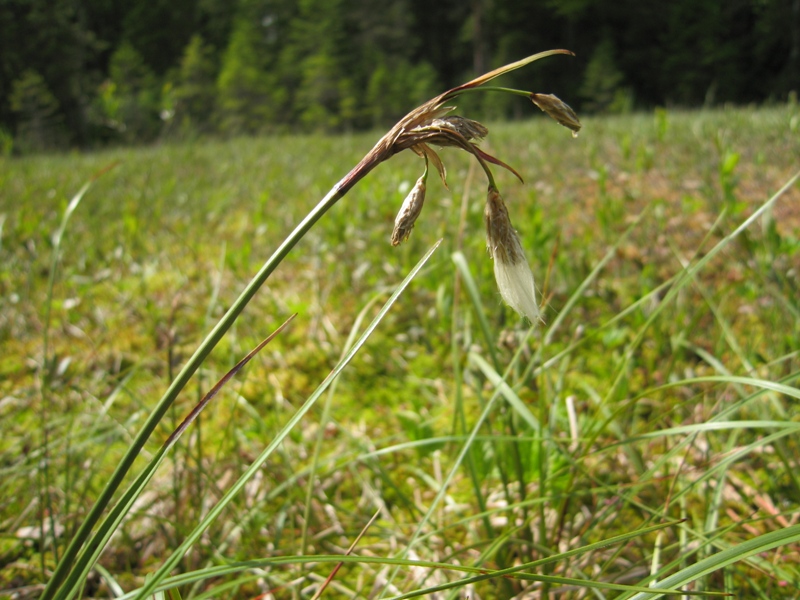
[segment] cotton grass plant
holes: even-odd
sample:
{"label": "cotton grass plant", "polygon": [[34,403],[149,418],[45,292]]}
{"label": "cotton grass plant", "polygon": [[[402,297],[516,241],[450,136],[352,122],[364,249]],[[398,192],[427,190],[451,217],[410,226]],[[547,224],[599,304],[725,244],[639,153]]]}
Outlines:
{"label": "cotton grass plant", "polygon": [[[76,593],[110,537],[119,525],[179,435],[170,436],[160,452],[141,473],[93,534],[92,533],[142,448],[189,380],[255,294],[294,246],[318,219],[373,169],[401,151],[410,149],[424,158],[427,164],[432,161],[446,185],[445,168],[432,145],[457,147],[470,153],[478,160],[489,181],[489,199],[487,206],[487,225],[491,255],[503,265],[496,269],[501,292],[513,307],[532,319],[539,317],[534,298],[533,278],[521,253],[517,236],[510,224],[487,163],[507,165],[480,150],[474,141],[488,133],[482,125],[462,117],[445,117],[453,108],[449,103],[468,91],[473,91],[486,82],[545,57],[570,53],[563,49],[537,54],[493,71],[431,99],[401,119],[350,172],[331,190],[286,239],[261,269],[185,365],[154,409],[68,546],[42,596],[43,600],[72,597]],[[140,592],[141,598],[151,592],[171,570],[211,521],[222,511],[227,502],[220,502]],[[318,390],[250,469],[228,493],[227,498],[238,492],[247,480],[263,463],[329,384],[331,376]],[[393,243],[407,237],[420,210],[424,191],[424,179],[411,191],[416,197],[416,207],[401,207],[400,229],[392,235]],[[549,105],[542,109],[575,129],[580,128],[574,115],[565,104]],[[497,88],[510,93],[521,93],[537,103],[535,94]],[[513,280],[522,277],[520,284]]]}
{"label": "cotton grass plant", "polygon": [[[452,147],[468,152],[487,181],[484,215],[488,250],[502,297],[533,326],[515,332],[510,360],[504,362],[496,346],[503,333],[493,328],[470,260],[459,250],[451,257],[484,340],[463,335],[453,306],[454,424],[452,436],[363,448],[358,455],[321,459],[286,484],[328,469],[335,471],[418,448],[450,446],[454,449],[429,477],[432,495],[425,497],[411,533],[396,538],[400,545],[381,555],[342,552],[275,556],[263,552],[240,563],[220,560],[186,572],[176,572],[177,565],[210,526],[228,518],[226,508],[279,449],[362,346],[436,248],[430,249],[395,290],[370,325],[358,336],[354,331],[331,375],[296,409],[236,482],[229,485],[141,587],[122,597],[176,596],[178,587],[192,597],[222,597],[253,580],[280,582],[280,568],[315,566],[335,575],[325,593],[382,597],[411,597],[428,594],[495,597],[653,597],[735,589],[710,577],[741,560],[781,581],[793,581],[795,568],[764,553],[791,549],[800,539],[797,523],[777,530],[760,530],[736,544],[716,525],[723,510],[721,491],[737,462],[774,447],[790,473],[797,424],[768,408],[798,397],[795,369],[772,381],[756,375],[734,376],[721,365],[717,375],[678,378],[630,395],[632,363],[671,310],[698,283],[698,275],[729,249],[796,184],[797,175],[749,217],[726,230],[726,215],[720,215],[710,231],[726,231],[709,250],[681,260],[677,273],[589,333],[561,336],[576,308],[639,227],[644,214],[629,224],[583,281],[578,282],[544,330],[523,240],[514,230],[492,166],[515,171],[476,145],[488,133],[483,125],[446,111],[460,95],[482,91],[523,95],[568,128],[577,129],[577,117],[555,97],[486,86],[492,78],[554,53],[550,52],[509,65],[436,97],[402,119],[320,203],[279,247],[181,370],[128,448],[127,453],[78,529],[44,592],[43,598],[77,597],[106,544],[126,518],[191,419],[185,421],[112,504],[136,457],[157,427],[164,424],[175,399],[275,269],[318,220],[372,169],[407,148],[424,160],[423,173],[400,208],[390,240],[393,245],[407,240],[415,224],[422,222],[429,172],[447,178],[437,147]],[[644,315],[614,354],[612,375],[605,390],[584,389],[591,402],[580,410],[561,396],[581,349],[595,345],[623,321]],[[636,430],[631,415],[654,396],[688,388],[698,390],[689,401],[705,407],[705,398],[737,398],[702,423]],[[726,430],[748,440],[743,444],[733,436],[700,475],[673,465],[701,460],[702,440]],[[448,523],[441,515],[453,507],[451,493],[465,471],[478,509]],[[461,530],[481,530],[480,542],[451,554],[427,552],[427,546],[448,548]],[[690,520],[698,494],[708,499],[704,523]],[[653,463],[643,457],[642,446],[661,443],[667,448]],[[359,566],[374,580],[354,594],[353,574]],[[264,586],[278,597],[298,587],[287,578],[280,586]],[[472,385],[478,408],[468,406],[463,389]],[[630,573],[606,577],[612,566],[631,565]],[[615,476],[631,470],[639,477],[625,484]],[[594,496],[607,499],[600,507],[583,504]],[[647,495],[663,489],[668,482],[666,493],[652,501]],[[562,427],[563,410],[570,415],[570,428]],[[499,477],[500,483],[490,490],[484,484]],[[651,548],[650,555],[634,556],[640,548]],[[319,592],[323,583],[305,578]],[[189,416],[198,415],[209,394]]]}

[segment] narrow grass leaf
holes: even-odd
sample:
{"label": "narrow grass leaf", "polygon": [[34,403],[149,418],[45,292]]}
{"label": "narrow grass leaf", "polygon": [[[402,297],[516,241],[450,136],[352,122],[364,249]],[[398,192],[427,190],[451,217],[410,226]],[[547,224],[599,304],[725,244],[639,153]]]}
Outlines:
{"label": "narrow grass leaf", "polygon": [[[431,570],[439,570],[472,574],[470,578],[452,582],[440,589],[448,589],[499,577],[523,577],[528,578],[532,575],[523,572],[543,565],[562,561],[581,554],[624,543],[632,539],[675,526],[679,522],[669,522],[643,528],[616,536],[569,551],[503,570],[496,570],[432,561],[382,557],[345,555],[280,556],[213,566],[205,569],[179,574],[165,578],[157,587],[158,592],[210,579],[222,577],[243,572],[248,570],[299,564],[355,564],[390,565],[398,567],[419,567]],[[121,596],[120,600],[130,600],[140,593],[139,589]],[[630,591],[636,590],[637,586],[621,586]],[[410,597],[420,594],[413,592],[399,597]],[[440,588],[426,588],[425,594]],[[584,581],[575,579],[570,581],[585,583]]]}
{"label": "narrow grass leaf", "polygon": [[544,344],[549,345],[561,325],[577,302],[584,296],[586,290],[612,258],[616,256],[619,248],[632,231],[636,229],[648,211],[646,210],[637,216],[633,223],[619,236],[615,244],[609,248],[607,252],[578,287],[571,295],[550,325],[544,339]]}
{"label": "narrow grass leaf", "polygon": [[[345,194],[348,188],[341,181],[309,212],[274,252],[191,356],[149,415],[74,535],[42,593],[41,600],[51,600],[74,568],[84,569],[76,563],[76,558],[91,535],[92,530],[99,520],[147,441],[177,397],[207,357],[216,346],[260,288],[292,249],[324,214]],[[349,185],[353,185],[358,178],[366,175],[376,165],[360,163],[358,167],[346,177]]]}
{"label": "narrow grass leaf", "polygon": [[477,366],[485,376],[506,400],[509,404],[531,428],[534,431],[539,434],[541,429],[539,421],[528,408],[513,389],[497,371],[481,356],[475,353],[470,353],[469,358],[470,362]]}
{"label": "narrow grass leaf", "polygon": [[458,251],[452,254],[452,260],[461,275],[477,317],[483,335],[495,369],[499,369],[500,366],[495,347],[495,344],[477,286],[466,259],[462,252]]}
{"label": "narrow grass leaf", "polygon": [[296,314],[290,317],[252,350],[225,375],[212,388],[190,412],[180,425],[171,434],[116,504],[79,556],[75,566],[67,577],[64,584],[57,594],[57,598],[69,598],[74,596],[83,584],[89,572],[96,564],[99,557],[109,540],[159,467],[169,451],[209,402],[215,397],[222,387],[252,359],[257,353],[280,333],[295,318]]}
{"label": "narrow grass leaf", "polygon": [[289,420],[272,441],[232,486],[225,493],[222,497],[209,511],[207,515],[138,592],[135,598],[141,600],[154,591],[156,587],[175,567],[208,527],[215,521],[230,502],[242,489],[247,482],[260,469],[263,464],[281,444],[286,437],[358,352],[395,302],[425,264],[441,242],[440,239],[422,258],[395,290],[374,319],[344,358],[337,363],[333,370]]}
{"label": "narrow grass leaf", "polygon": [[[717,553],[668,577],[664,578],[659,584],[664,587],[678,588],[725,567],[744,560],[753,555],[769,551],[775,548],[795,543],[800,541],[800,524],[762,535]],[[663,596],[664,592],[651,591],[623,597],[633,600],[654,600]]]}

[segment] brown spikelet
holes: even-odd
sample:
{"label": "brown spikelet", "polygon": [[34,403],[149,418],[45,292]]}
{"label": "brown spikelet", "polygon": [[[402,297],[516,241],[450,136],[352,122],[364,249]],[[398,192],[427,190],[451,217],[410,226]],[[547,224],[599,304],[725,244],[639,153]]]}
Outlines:
{"label": "brown spikelet", "polygon": [[572,130],[575,134],[580,130],[582,126],[574,110],[568,105],[552,94],[542,94],[532,93],[530,96],[533,103],[552,118],[562,125]]}
{"label": "brown spikelet", "polygon": [[422,209],[426,192],[426,183],[427,171],[418,179],[415,185],[406,197],[396,218],[395,225],[391,238],[391,242],[392,246],[397,246],[402,242],[407,240]]}
{"label": "brown spikelet", "polygon": [[511,223],[506,206],[498,190],[490,186],[485,208],[484,215],[487,233],[487,247],[493,259],[509,264],[515,264],[525,259],[518,236]]}

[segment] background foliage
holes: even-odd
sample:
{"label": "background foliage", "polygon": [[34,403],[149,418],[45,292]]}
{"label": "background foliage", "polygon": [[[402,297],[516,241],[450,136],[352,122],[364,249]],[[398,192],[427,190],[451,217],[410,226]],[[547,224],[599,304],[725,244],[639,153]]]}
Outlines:
{"label": "background foliage", "polygon": [[[230,134],[272,132],[300,126],[312,130],[347,130],[387,124],[430,95],[495,66],[554,46],[574,49],[579,59],[567,67],[551,65],[526,76],[525,90],[547,81],[547,90],[573,99],[585,111],[623,111],[635,106],[741,103],[785,98],[800,82],[800,6],[796,0],[679,0],[665,4],[632,0],[506,1],[341,0],[156,0],[152,2],[93,0],[0,0],[0,130],[18,151],[152,140],[163,135]],[[514,107],[502,103],[491,110],[513,115]]]}
{"label": "background foliage", "polygon": [[[499,301],[482,226],[485,189],[464,157],[445,149],[450,189],[433,178],[422,217],[408,242],[394,249],[387,242],[397,208],[420,172],[420,161],[407,152],[375,170],[308,232],[205,361],[139,453],[131,475],[157,456],[164,457],[96,559],[88,556],[56,598],[148,596],[150,586],[166,586],[176,598],[311,598],[337,561],[345,561],[325,597],[403,597],[456,586],[450,597],[645,598],[640,584],[769,600],[798,597],[800,586],[800,390],[800,173],[800,115],[796,95],[800,2],[678,2],[645,8],[634,2],[496,2],[187,0],[149,2],[0,0],[0,444],[0,598],[39,598],[59,564],[74,565],[66,548],[95,506],[110,515],[99,498],[159,396],[268,253],[376,140],[355,130],[388,123],[431,94],[531,51],[558,46],[577,50],[577,60],[547,61],[509,83],[554,93],[589,112],[630,114],[587,116],[576,140],[524,100],[468,97],[458,111],[487,118],[491,134],[482,147],[517,166],[527,183],[497,175],[542,292],[544,324],[532,329]],[[165,455],[159,446],[209,388],[288,315],[299,317],[232,380]],[[383,320],[323,399],[315,390],[376,314]],[[438,238],[438,249],[390,311],[378,307]],[[51,150],[107,145],[102,151],[59,153]],[[363,530],[354,555],[343,554]]]}
{"label": "background foliage", "polygon": [[[309,598],[334,567],[319,555],[341,557],[378,508],[381,515],[359,543],[353,559],[379,558],[385,564],[346,564],[324,597],[390,597],[460,580],[456,565],[492,570],[557,557],[522,574],[466,586],[458,598],[548,597],[548,588],[531,576],[569,577],[549,588],[554,598],[631,597],[620,590],[593,594],[585,585],[641,584],[676,576],[682,569],[737,553],[736,562],[692,582],[690,590],[726,591],[743,598],[796,600],[800,582],[800,467],[800,391],[800,189],[795,185],[734,240],[727,237],[798,171],[800,112],[796,103],[764,108],[670,111],[586,119],[577,139],[529,106],[536,120],[490,125],[484,147],[518,167],[528,184],[497,174],[545,300],[545,323],[533,333],[499,300],[482,228],[485,191],[465,157],[445,148],[450,190],[433,177],[423,213],[408,242],[395,249],[388,243],[396,210],[420,172],[420,160],[407,152],[378,167],[320,221],[287,258],[209,358],[144,448],[137,471],[212,384],[294,311],[297,319],[226,386],[165,460],[88,577],[82,597],[103,597],[137,589],[168,559],[316,388],[393,288],[438,238],[442,245],[337,382],[336,392],[313,408],[171,572],[185,598]],[[0,159],[0,561],[0,597],[35,598],[159,395],[255,270],[313,204],[375,142],[373,134],[267,136]],[[744,544],[786,532],[796,537],[747,557]],[[402,557],[441,561],[446,568],[405,567],[392,579],[393,560]],[[75,209],[68,198],[110,165]],[[468,455],[460,457],[468,432],[479,431]],[[214,569],[258,559],[225,576]],[[601,544],[617,535],[633,535],[623,544]],[[659,535],[641,528],[674,522]],[[74,212],[66,230],[59,228],[71,204]],[[687,267],[712,259],[686,279]],[[496,383],[508,364],[505,388]]]}

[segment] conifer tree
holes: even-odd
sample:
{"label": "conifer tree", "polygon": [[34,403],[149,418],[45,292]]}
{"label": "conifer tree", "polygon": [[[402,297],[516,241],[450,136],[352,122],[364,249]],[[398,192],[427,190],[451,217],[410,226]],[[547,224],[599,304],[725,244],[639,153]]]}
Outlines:
{"label": "conifer tree", "polygon": [[307,127],[327,129],[348,128],[353,126],[360,115],[359,110],[363,104],[356,95],[360,86],[355,38],[357,31],[354,23],[348,17],[348,0],[301,0],[300,13],[293,23],[293,41],[301,58],[298,67],[301,77],[296,99],[299,109],[300,122]]}
{"label": "conifer tree", "polygon": [[273,11],[272,3],[255,0],[244,0],[240,5],[228,45],[223,55],[221,68],[217,81],[217,107],[219,128],[224,132],[231,134],[254,133],[275,128],[278,124],[286,122],[285,108],[289,101],[288,87],[281,81],[281,70],[279,66],[280,42],[283,28],[288,27]]}
{"label": "conifer tree", "polygon": [[212,57],[212,50],[205,43],[201,35],[194,35],[187,46],[182,57],[175,90],[176,108],[175,118],[182,133],[204,133],[210,130],[213,123],[212,118],[215,100],[215,67]]}
{"label": "conifer tree", "polygon": [[59,103],[48,87],[41,75],[33,70],[28,70],[17,80],[13,83],[10,99],[11,108],[18,116],[18,127],[15,145],[22,151],[34,151],[53,150],[60,146],[63,140],[62,120],[59,113]]}

